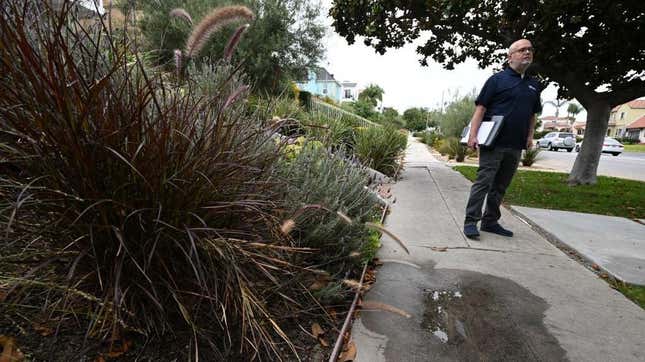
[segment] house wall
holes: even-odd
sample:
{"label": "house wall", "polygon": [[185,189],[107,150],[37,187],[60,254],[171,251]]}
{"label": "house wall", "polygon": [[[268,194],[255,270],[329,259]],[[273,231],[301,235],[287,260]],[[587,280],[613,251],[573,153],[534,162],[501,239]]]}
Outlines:
{"label": "house wall", "polygon": [[334,80],[325,80],[317,79],[315,72],[309,70],[308,78],[308,82],[305,83],[301,82],[296,82],[297,86],[301,89],[322,97],[327,96],[333,99],[337,102],[341,102],[342,86],[338,81]]}
{"label": "house wall", "polygon": [[[610,113],[609,123],[607,132],[607,136],[616,137],[623,137],[626,133],[626,126],[639,118],[645,114],[645,109],[638,109],[632,108],[626,103],[620,106],[619,106],[617,110]],[[621,114],[624,114],[622,118],[621,120]]]}

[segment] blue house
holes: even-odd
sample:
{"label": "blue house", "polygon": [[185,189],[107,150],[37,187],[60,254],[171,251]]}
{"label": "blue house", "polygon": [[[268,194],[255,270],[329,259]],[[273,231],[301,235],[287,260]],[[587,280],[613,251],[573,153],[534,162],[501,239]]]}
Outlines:
{"label": "blue house", "polygon": [[323,97],[327,96],[337,102],[341,102],[343,98],[343,85],[338,81],[324,68],[321,67],[308,70],[308,79],[306,80],[295,82],[300,89],[306,91],[318,96]]}

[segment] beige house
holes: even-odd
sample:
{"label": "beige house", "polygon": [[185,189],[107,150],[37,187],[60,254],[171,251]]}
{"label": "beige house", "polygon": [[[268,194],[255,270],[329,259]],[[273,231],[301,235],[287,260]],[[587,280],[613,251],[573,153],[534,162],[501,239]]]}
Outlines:
{"label": "beige house", "polygon": [[625,137],[627,134],[627,126],[633,123],[645,115],[645,99],[636,99],[621,105],[617,106],[612,109],[610,114],[607,132],[607,136],[616,137]]}

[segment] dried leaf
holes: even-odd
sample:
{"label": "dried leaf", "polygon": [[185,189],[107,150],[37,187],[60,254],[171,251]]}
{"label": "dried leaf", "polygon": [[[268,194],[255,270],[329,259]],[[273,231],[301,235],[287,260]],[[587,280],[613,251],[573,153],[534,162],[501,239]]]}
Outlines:
{"label": "dried leaf", "polygon": [[329,343],[324,339],[322,338],[317,339],[319,340],[320,344],[324,347],[329,347]]}
{"label": "dried leaf", "polygon": [[320,280],[318,280],[316,281],[310,285],[308,289],[311,291],[315,291],[320,290],[327,286],[328,285],[328,281]]}
{"label": "dried leaf", "polygon": [[3,335],[0,335],[0,345],[2,348],[2,353],[0,356],[0,362],[18,362],[24,360],[24,354],[15,346],[15,342],[14,338]]}
{"label": "dried leaf", "polygon": [[54,333],[53,329],[47,326],[42,324],[34,323],[32,326],[35,331],[42,336],[48,336]]}
{"label": "dried leaf", "polygon": [[132,341],[128,340],[124,340],[120,343],[115,343],[107,354],[108,357],[112,358],[119,357],[126,353],[130,348],[132,344]]}
{"label": "dried leaf", "polygon": [[599,271],[600,269],[599,265],[595,264],[592,264],[591,266],[594,270]]}
{"label": "dried leaf", "polygon": [[313,336],[316,338],[317,338],[325,333],[324,331],[318,323],[313,323],[311,327],[311,331]]}
{"label": "dried leaf", "polygon": [[431,247],[430,249],[434,251],[440,252],[444,252],[448,250],[448,248],[446,247]]}
{"label": "dried leaf", "polygon": [[357,290],[361,288],[361,283],[355,280],[345,279],[341,282],[347,286],[355,290]]}
{"label": "dried leaf", "polygon": [[368,309],[376,309],[390,312],[398,314],[407,318],[409,318],[412,316],[410,314],[403,310],[388,304],[383,303],[374,301],[363,301],[361,307],[363,310]]}
{"label": "dried leaf", "polygon": [[341,353],[339,357],[339,361],[344,362],[352,361],[356,359],[357,350],[354,342],[350,341],[346,346],[342,353]]}
{"label": "dried leaf", "polygon": [[293,229],[296,225],[295,221],[292,219],[288,219],[284,221],[281,227],[281,231],[284,235],[288,235]]}

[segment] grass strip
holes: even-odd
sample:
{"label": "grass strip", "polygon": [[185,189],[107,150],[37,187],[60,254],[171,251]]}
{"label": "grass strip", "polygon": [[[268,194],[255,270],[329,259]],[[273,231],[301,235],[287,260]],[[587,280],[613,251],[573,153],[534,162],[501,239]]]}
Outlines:
{"label": "grass strip", "polygon": [[[581,185],[572,187],[567,184],[568,174],[564,173],[518,170],[504,197],[504,203],[521,206],[579,212],[639,219],[645,218],[645,182],[611,177],[599,176],[595,185]],[[470,166],[457,166],[453,168],[473,182],[476,177],[477,168]]]}
{"label": "grass strip", "polygon": [[633,145],[624,145],[625,148],[624,149],[625,152],[645,152],[645,144],[635,144]]}

